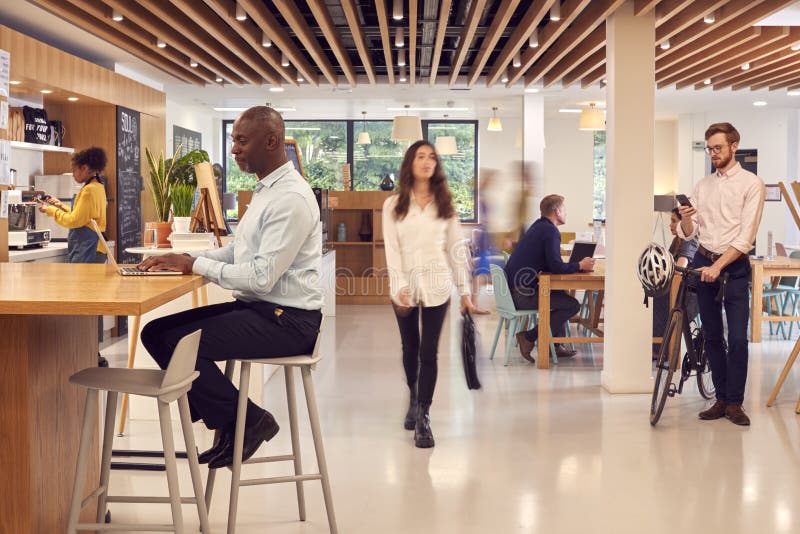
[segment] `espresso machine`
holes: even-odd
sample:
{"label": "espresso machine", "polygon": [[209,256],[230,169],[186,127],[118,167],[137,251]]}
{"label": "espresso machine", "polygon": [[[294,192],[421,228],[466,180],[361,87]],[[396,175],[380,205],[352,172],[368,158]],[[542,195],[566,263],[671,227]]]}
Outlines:
{"label": "espresso machine", "polygon": [[36,229],[35,223],[37,210],[36,191],[30,191],[10,190],[8,197],[9,248],[21,249],[47,246],[50,241],[50,229]]}

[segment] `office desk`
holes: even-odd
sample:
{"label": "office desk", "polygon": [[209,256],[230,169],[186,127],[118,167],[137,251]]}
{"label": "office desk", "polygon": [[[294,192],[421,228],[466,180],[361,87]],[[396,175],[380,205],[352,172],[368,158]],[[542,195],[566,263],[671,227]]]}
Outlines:
{"label": "office desk", "polygon": [[774,315],[767,317],[763,317],[763,281],[765,277],[800,276],[800,259],[784,257],[777,257],[770,261],[766,261],[762,259],[751,259],[752,279],[751,291],[752,295],[751,308],[751,342],[759,344],[762,340],[762,322],[767,321],[775,322],[790,321],[800,321],[800,317]]}
{"label": "office desk", "polygon": [[[204,285],[205,279],[196,275],[169,277],[121,277],[110,266],[95,264],[0,263],[0,465],[3,471],[0,477],[0,498],[4,512],[0,523],[3,533],[36,533],[65,532],[67,522],[86,392],[68,383],[68,377],[81,369],[97,365],[97,315],[140,315]],[[90,467],[87,488],[95,484],[99,475],[99,462],[95,460]],[[94,511],[87,509],[81,517],[93,521]],[[97,440],[92,458],[99,460]]]}
{"label": "office desk", "polygon": [[[603,337],[591,337],[563,338],[550,336],[550,313],[549,306],[550,294],[552,290],[587,290],[591,291],[604,290],[605,260],[596,260],[594,271],[586,273],[579,273],[560,275],[544,273],[539,273],[539,333],[537,345],[538,356],[537,361],[537,367],[541,369],[549,369],[550,361],[549,346],[551,342],[603,343]],[[596,330],[601,300],[595,304],[590,327]]]}

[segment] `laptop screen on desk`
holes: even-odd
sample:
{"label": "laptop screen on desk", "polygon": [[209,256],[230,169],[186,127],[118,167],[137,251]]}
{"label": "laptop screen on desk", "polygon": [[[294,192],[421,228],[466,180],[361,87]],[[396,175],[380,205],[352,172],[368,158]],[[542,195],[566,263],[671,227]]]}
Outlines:
{"label": "laptop screen on desk", "polygon": [[578,262],[587,257],[592,258],[596,247],[596,242],[587,242],[577,241],[573,243],[573,247],[568,262]]}
{"label": "laptop screen on desk", "polygon": [[102,234],[102,233],[94,220],[90,220],[90,225],[98,236],[99,241],[103,243],[108,253],[107,257],[109,264],[111,264],[120,275],[127,276],[152,276],[156,275],[160,276],[171,275],[182,275],[183,273],[175,271],[159,270],[161,271],[140,271],[134,267],[120,267],[111,253],[111,250]]}

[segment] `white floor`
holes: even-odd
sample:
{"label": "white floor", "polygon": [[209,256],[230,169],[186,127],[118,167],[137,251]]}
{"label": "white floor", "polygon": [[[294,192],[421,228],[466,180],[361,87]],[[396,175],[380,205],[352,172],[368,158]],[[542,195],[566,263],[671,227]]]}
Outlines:
{"label": "white floor", "polygon": [[[440,371],[431,419],[437,447],[426,451],[413,447],[413,433],[402,429],[407,396],[400,359],[400,340],[389,306],[338,306],[336,318],[329,318],[323,348],[326,357],[314,373],[340,533],[353,534],[398,533],[665,533],[669,532],[800,533],[800,416],[793,412],[800,388],[800,370],[794,369],[773,409],[764,405],[793,344],[765,335],[765,343],[752,346],[745,408],[753,420],[750,428],[737,427],[726,420],[702,422],[695,415],[706,405],[692,386],[683,396],[668,400],[662,420],[654,430],[648,422],[649,395],[608,395],[599,385],[603,346],[581,347],[578,356],[544,372],[521,360],[515,349],[514,365],[504,368],[501,354],[491,363],[484,355],[478,364],[483,390],[467,391],[456,342],[457,321],[446,325],[440,351]],[[259,486],[241,489],[237,533],[320,533],[329,531],[319,483],[306,482],[307,522],[298,522],[294,485]],[[275,414],[283,430],[260,451],[278,455],[290,449],[282,374],[276,374],[267,386],[264,405]],[[167,495],[164,473],[112,471],[111,492]],[[170,521],[168,505],[116,505],[110,505],[113,521]],[[157,422],[132,421],[127,437],[117,439],[116,448],[161,448]],[[209,517],[214,532],[226,532],[229,471],[221,470]],[[487,353],[498,318],[494,315],[478,317],[484,349]],[[315,464],[309,429],[302,426],[303,461],[310,470]],[[124,344],[118,342],[103,350],[113,364],[124,364]],[[290,474],[291,463],[282,466],[248,467],[249,471]],[[197,424],[196,435],[201,451],[211,444],[212,434]],[[191,532],[197,529],[196,511],[189,504],[182,508]],[[182,461],[181,486],[186,496],[190,491],[187,467]],[[301,401],[301,419],[305,417],[305,403]]]}

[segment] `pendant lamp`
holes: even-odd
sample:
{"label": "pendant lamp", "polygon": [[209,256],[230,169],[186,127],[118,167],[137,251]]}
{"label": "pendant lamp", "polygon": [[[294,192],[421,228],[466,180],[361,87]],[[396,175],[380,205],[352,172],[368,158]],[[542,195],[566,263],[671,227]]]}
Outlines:
{"label": "pendant lamp", "polygon": [[371,144],[371,140],[369,132],[366,131],[366,123],[365,118],[367,111],[362,111],[363,122],[362,123],[362,132],[359,133],[358,138],[356,144],[360,145],[364,145]]}
{"label": "pendant lamp", "polygon": [[579,121],[579,130],[590,131],[605,130],[605,115],[603,111],[596,108],[594,103],[591,103],[589,109],[582,110]]}
{"label": "pendant lamp", "polygon": [[406,108],[406,115],[402,116],[395,116],[393,122],[391,139],[397,141],[415,141],[423,139],[421,121],[419,116],[407,116],[409,105],[407,104],[403,106]]}
{"label": "pendant lamp", "polygon": [[436,137],[435,148],[439,155],[452,155],[457,154],[457,145],[455,137],[447,135],[446,123],[448,115],[444,114],[445,124],[445,135]]}
{"label": "pendant lamp", "polygon": [[492,106],[493,116],[489,121],[488,125],[487,130],[491,132],[498,132],[502,131],[502,124],[499,118],[496,117],[496,112],[498,108]]}

